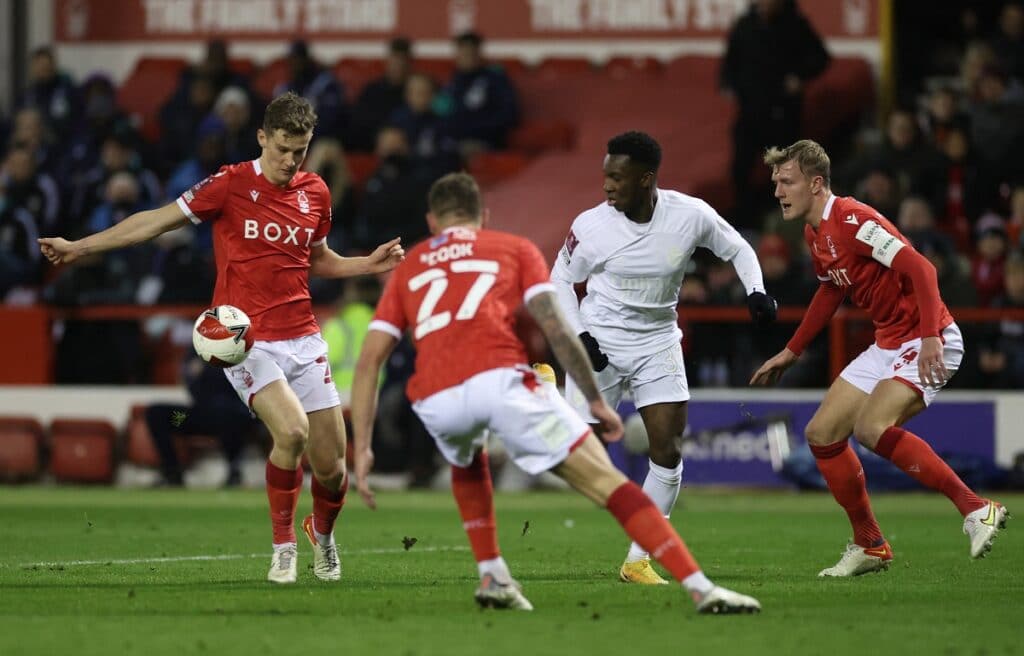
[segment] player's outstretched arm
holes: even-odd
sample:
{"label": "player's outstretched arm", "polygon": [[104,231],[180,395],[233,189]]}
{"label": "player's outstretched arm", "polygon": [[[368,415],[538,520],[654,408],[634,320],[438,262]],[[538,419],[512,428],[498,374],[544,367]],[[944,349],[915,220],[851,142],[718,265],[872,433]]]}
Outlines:
{"label": "player's outstretched arm", "polygon": [[186,215],[175,202],[156,209],[139,212],[129,216],[119,223],[107,229],[78,240],[71,241],[58,237],[37,239],[41,252],[53,264],[69,264],[84,256],[125,247],[148,241],[165,232],[184,226],[188,221]]}
{"label": "player's outstretched arm", "polygon": [[362,257],[343,257],[332,250],[324,243],[312,248],[310,259],[310,275],[328,278],[338,278],[386,272],[398,265],[406,256],[399,237],[378,246],[370,255]]}
{"label": "player's outstretched arm", "polygon": [[354,474],[358,492],[369,508],[376,509],[375,496],[368,482],[368,475],[374,465],[374,455],[372,449],[372,436],[377,407],[377,386],[380,370],[398,342],[391,334],[371,329],[366,336],[355,371],[351,392],[350,404],[354,449]]}
{"label": "player's outstretched arm", "polygon": [[616,441],[623,436],[622,418],[603,400],[591,367],[591,361],[582,343],[564,317],[553,292],[541,292],[534,295],[527,303],[527,307],[546,337],[558,361],[574,380],[589,403],[591,413],[600,422],[602,430],[602,438],[608,441]]}

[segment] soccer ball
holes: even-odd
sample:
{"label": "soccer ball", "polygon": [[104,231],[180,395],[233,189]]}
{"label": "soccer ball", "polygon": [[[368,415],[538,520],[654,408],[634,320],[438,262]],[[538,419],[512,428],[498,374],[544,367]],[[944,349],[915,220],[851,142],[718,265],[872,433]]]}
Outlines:
{"label": "soccer ball", "polygon": [[250,331],[251,323],[249,317],[239,309],[229,305],[219,305],[204,311],[195,321],[193,333],[193,343],[196,353],[205,361],[215,366],[224,368],[236,365],[244,361],[253,345],[254,341]]}

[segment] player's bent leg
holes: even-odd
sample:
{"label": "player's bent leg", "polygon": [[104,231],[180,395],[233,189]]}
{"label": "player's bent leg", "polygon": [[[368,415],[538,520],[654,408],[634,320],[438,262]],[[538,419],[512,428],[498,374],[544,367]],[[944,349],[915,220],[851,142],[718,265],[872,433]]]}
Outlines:
{"label": "player's bent leg", "polygon": [[274,552],[267,580],[277,583],[295,583],[297,576],[296,551],[296,536],[294,524],[295,511],[302,485],[302,472],[299,466],[300,458],[308,437],[309,423],[297,397],[283,380],[277,380],[265,386],[253,396],[252,407],[268,427],[274,443],[266,468],[267,492],[272,523]]}
{"label": "player's bent leg", "polygon": [[922,484],[947,495],[964,517],[987,504],[984,500],[974,494],[922,438],[896,425],[923,410],[924,405],[918,393],[903,383],[891,379],[881,381],[872,394],[856,422],[855,435],[860,442],[893,463],[906,473]]}
{"label": "player's bent leg", "polygon": [[303,529],[310,543],[314,556],[313,571],[318,580],[335,581],[341,579],[341,566],[334,534],[334,525],[344,505],[348,484],[344,461],[346,441],[346,433],[340,405],[308,413],[310,429],[306,454],[313,472],[311,488],[313,499],[313,512],[303,520]]}
{"label": "player's bent leg", "polygon": [[613,466],[603,446],[595,435],[591,434],[561,463],[552,470],[585,496],[599,505],[607,508],[629,535],[646,549],[690,593],[700,613],[747,613],[760,611],[760,603],[755,599],[714,585],[702,572],[683,541],[647,495]]}

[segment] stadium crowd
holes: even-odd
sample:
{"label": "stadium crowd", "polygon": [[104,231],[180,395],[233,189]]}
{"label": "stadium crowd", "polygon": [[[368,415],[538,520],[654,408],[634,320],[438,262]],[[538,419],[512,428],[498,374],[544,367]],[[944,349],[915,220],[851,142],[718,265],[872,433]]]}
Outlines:
{"label": "stadium crowd", "polygon": [[[136,211],[167,203],[223,165],[258,157],[255,133],[268,97],[256,90],[253,78],[231,67],[227,43],[208,43],[205,57],[187,68],[161,110],[159,138],[149,140],[118,105],[116,84],[102,72],[77,81],[62,72],[53,48],[38,48],[29,57],[26,85],[9,117],[0,116],[0,299],[12,304],[43,303],[61,305],[205,303],[210,297],[214,272],[209,226],[188,227],[140,247],[109,253],[71,271],[48,269],[37,248],[36,236],[62,234],[74,238],[106,228]],[[898,80],[904,93],[877,131],[867,115],[857,136],[834,142],[833,187],[839,195],[852,195],[884,212],[937,268],[944,299],[952,307],[1024,308],[1024,115],[1024,5],[1008,1],[998,13],[963,9],[960,32],[935,45],[933,57]],[[484,60],[482,37],[467,32],[453,40],[454,73],[442,80],[418,70],[411,41],[399,37],[389,42],[383,74],[355,94],[299,40],[287,48],[287,76],[271,95],[291,89],[312,101],[321,120],[305,166],[322,174],[332,190],[335,223],[328,243],[340,253],[361,252],[398,234],[408,247],[425,236],[426,190],[440,175],[463,168],[477,153],[503,150],[520,117],[517,89],[501,67]],[[145,382],[142,329],[136,322],[68,322],[62,327],[57,382]],[[747,326],[684,324],[688,373],[695,386],[744,385],[755,363],[776,351],[792,327],[783,325],[753,334]],[[802,236],[782,226],[776,208],[756,203],[718,209],[742,228],[758,250],[768,290],[782,305],[805,306],[814,289]],[[1024,323],[1004,321],[964,325],[969,352],[953,387],[1024,387]],[[709,258],[687,277],[682,288],[680,321],[686,322],[685,305],[742,305],[744,293],[729,265]],[[826,345],[820,338],[785,382],[795,387],[827,384]],[[311,281],[315,303],[346,305],[338,281]],[[354,153],[373,153],[375,169],[359,184],[346,161]],[[118,349],[96,348],[103,341],[115,339]],[[754,221],[737,213],[757,211]],[[755,190],[770,204],[769,191]]]}

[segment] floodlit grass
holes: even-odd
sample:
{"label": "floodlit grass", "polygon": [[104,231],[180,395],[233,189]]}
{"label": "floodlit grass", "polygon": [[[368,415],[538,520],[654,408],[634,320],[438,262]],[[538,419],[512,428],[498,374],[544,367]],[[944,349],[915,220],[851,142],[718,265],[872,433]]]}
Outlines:
{"label": "floodlit grass", "polygon": [[[618,583],[615,575],[628,543],[612,517],[567,492],[499,495],[497,505],[503,553],[536,609],[533,613],[479,611],[472,600],[477,574],[453,501],[447,493],[382,493],[378,512],[368,511],[353,493],[336,532],[342,551],[343,577],[341,584],[323,584],[312,577],[308,545],[300,543],[300,582],[295,586],[275,586],[264,581],[269,559],[269,523],[262,491],[201,492],[0,487],[0,654],[136,654],[155,655],[326,653],[362,655],[638,654],[879,654],[1015,654],[1024,652],[1019,616],[1024,599],[1024,541],[1012,520],[988,558],[972,563],[958,514],[946,500],[934,495],[875,495],[875,511],[897,555],[890,572],[847,580],[818,580],[815,573],[838,560],[848,534],[845,516],[828,496],[781,493],[722,493],[685,489],[672,519],[713,581],[760,598],[765,610],[760,616],[701,617],[677,585],[642,588]],[[1001,496],[1009,510],[1024,509],[1024,495]],[[308,491],[300,502],[299,519],[310,506]],[[402,546],[406,536],[418,539],[409,550]]]}

